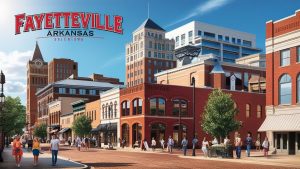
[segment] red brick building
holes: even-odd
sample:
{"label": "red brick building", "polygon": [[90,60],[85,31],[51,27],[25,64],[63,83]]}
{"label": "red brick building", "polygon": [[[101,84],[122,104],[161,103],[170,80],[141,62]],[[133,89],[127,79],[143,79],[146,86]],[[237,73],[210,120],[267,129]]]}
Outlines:
{"label": "red brick building", "polygon": [[72,75],[75,80],[78,76],[78,63],[70,59],[62,58],[56,59],[58,58],[54,58],[53,60],[49,62],[48,67],[48,83],[52,83],[57,81],[66,79]]}
{"label": "red brick building", "polygon": [[[175,143],[186,135],[189,140],[192,140],[193,134],[193,129],[192,96],[192,87],[156,84],[142,84],[137,86],[124,89],[120,91],[121,115],[121,137],[127,140],[127,145],[131,146],[138,140],[142,140],[146,139],[149,142],[153,136],[157,141],[162,138],[166,140],[168,136],[173,136]],[[232,94],[232,97],[236,103],[239,113],[236,118],[242,122],[242,126],[239,132],[245,137],[248,131],[253,133],[256,140],[257,130],[265,118],[265,113],[264,108],[265,104],[265,94],[261,93],[253,93],[237,91],[223,90],[225,92]],[[212,88],[196,88],[195,93],[195,106],[196,120],[195,118],[196,133],[201,140],[206,135],[202,130],[201,125],[203,110]],[[179,131],[179,124],[183,125],[181,131]],[[181,117],[179,117],[179,112],[181,112]]]}
{"label": "red brick building", "polygon": [[260,129],[260,131],[266,131],[270,142],[270,146],[272,150],[276,150],[277,153],[282,153],[291,155],[300,154],[300,105],[299,107],[300,99],[300,31],[300,12],[298,9],[295,14],[276,21],[268,21],[266,24],[266,63],[267,65],[266,70],[267,74],[266,81],[267,79],[266,105],[267,117]]}
{"label": "red brick building", "polygon": [[41,53],[38,43],[36,43],[36,44],[32,59],[28,62],[27,67],[27,93],[26,114],[26,122],[28,123],[29,127],[33,126],[37,121],[37,98],[35,94],[38,90],[42,88],[48,84],[48,66],[47,62],[45,62]]}

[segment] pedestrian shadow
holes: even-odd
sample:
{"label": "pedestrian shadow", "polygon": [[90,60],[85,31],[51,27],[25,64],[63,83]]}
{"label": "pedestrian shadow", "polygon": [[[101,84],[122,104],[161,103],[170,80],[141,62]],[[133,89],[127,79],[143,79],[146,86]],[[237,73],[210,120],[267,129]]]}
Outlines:
{"label": "pedestrian shadow", "polygon": [[105,163],[83,163],[86,165],[96,167],[104,167],[102,168],[111,167],[128,167],[133,165],[134,164],[136,163],[107,163],[103,162]]}

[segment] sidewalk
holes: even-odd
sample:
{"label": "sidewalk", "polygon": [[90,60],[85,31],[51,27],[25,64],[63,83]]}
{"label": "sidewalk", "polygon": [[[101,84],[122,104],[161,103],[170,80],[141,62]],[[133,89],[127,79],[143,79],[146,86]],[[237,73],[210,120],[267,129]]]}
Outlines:
{"label": "sidewalk", "polygon": [[[62,157],[58,156],[57,165],[55,166],[51,166],[52,162],[51,163],[52,159],[51,154],[48,153],[50,152],[45,152],[44,154],[40,154],[39,158],[39,162],[38,166],[33,167],[33,156],[31,152],[27,152],[27,150],[23,148],[23,155],[21,163],[21,169],[52,169],[57,168],[61,169],[68,168],[77,169],[81,169],[88,168],[87,166],[70,160]],[[19,168],[17,167],[16,167],[14,158],[11,153],[11,148],[6,148],[3,153],[4,162],[0,164],[0,168],[6,169],[10,169]]]}

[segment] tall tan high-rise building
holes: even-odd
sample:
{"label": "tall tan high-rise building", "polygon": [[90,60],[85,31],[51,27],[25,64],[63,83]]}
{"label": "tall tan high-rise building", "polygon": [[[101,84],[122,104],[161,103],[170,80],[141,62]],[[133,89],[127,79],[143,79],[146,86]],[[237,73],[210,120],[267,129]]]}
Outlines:
{"label": "tall tan high-rise building", "polygon": [[32,58],[27,64],[27,95],[26,116],[26,121],[29,125],[30,126],[34,125],[37,120],[37,98],[35,94],[38,90],[44,87],[48,84],[48,63],[44,61],[43,57],[39,48],[38,44],[36,42],[35,50]]}
{"label": "tall tan high-rise building", "polygon": [[78,63],[70,59],[62,58],[56,59],[56,58],[49,62],[48,69],[48,83],[52,83],[57,81],[66,79],[72,75],[75,80],[78,76]]}
{"label": "tall tan high-rise building", "polygon": [[175,43],[174,40],[170,40],[165,38],[165,30],[162,28],[149,18],[148,17],[133,33],[133,39],[131,43],[126,44],[126,85],[129,87],[137,85],[143,83],[152,83],[156,81],[154,74],[168,69],[176,67],[176,63],[174,55],[174,47]]}

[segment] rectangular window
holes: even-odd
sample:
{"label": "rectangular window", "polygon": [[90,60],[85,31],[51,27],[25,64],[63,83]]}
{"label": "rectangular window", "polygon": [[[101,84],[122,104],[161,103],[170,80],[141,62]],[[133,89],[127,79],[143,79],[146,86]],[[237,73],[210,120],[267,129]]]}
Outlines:
{"label": "rectangular window", "polygon": [[149,41],[149,48],[152,48],[152,41]]}
{"label": "rectangular window", "polygon": [[193,31],[189,31],[188,34],[188,39],[189,43],[192,42],[193,38]]}
{"label": "rectangular window", "polygon": [[208,32],[204,32],[204,36],[207,37],[211,38],[215,38],[215,34],[213,33]]}
{"label": "rectangular window", "polygon": [[228,42],[229,42],[229,36],[225,36],[225,41]]}
{"label": "rectangular window", "polygon": [[253,46],[252,45],[252,42],[251,41],[243,40],[243,45],[249,47]]}
{"label": "rectangular window", "polygon": [[66,88],[59,88],[59,94],[65,94],[66,92]]}
{"label": "rectangular window", "polygon": [[151,57],[151,51],[148,51],[148,57]]}
{"label": "rectangular window", "polygon": [[[300,62],[300,46],[298,46],[297,49],[297,62]],[[300,144],[299,142],[298,144]]]}
{"label": "rectangular window", "polygon": [[175,39],[175,46],[178,47],[179,45],[179,37],[178,35]]}
{"label": "rectangular window", "polygon": [[241,45],[239,44],[241,44],[241,39],[237,39],[237,44]]}
{"label": "rectangular window", "polygon": [[181,37],[181,45],[184,45],[185,43],[185,34],[182,34]]}
{"label": "rectangular window", "polygon": [[236,43],[236,38],[232,38],[232,43]]}
{"label": "rectangular window", "polygon": [[154,52],[154,57],[157,58],[157,52]]}
{"label": "rectangular window", "polygon": [[72,94],[76,94],[76,89],[69,89],[69,93]]}
{"label": "rectangular window", "polygon": [[282,50],[280,54],[280,66],[285,66],[290,65],[290,50],[288,49],[286,50]]}
{"label": "rectangular window", "polygon": [[198,30],[198,36],[201,36],[202,35],[202,31]]}
{"label": "rectangular window", "polygon": [[79,94],[81,95],[85,95],[86,93],[86,89],[79,89]]}
{"label": "rectangular window", "polygon": [[96,95],[96,90],[89,90],[89,94],[92,95]]}
{"label": "rectangular window", "polygon": [[221,41],[223,40],[223,36],[222,35],[218,35],[218,40]]}

